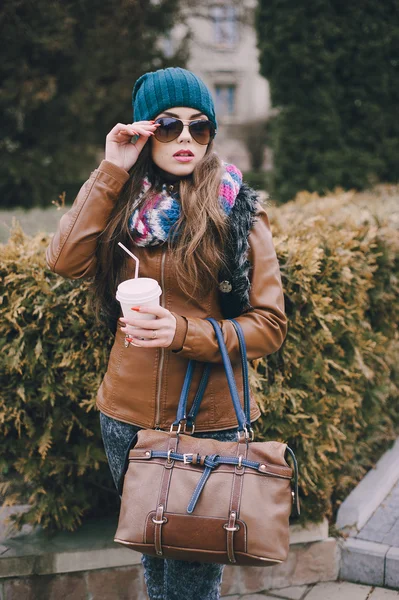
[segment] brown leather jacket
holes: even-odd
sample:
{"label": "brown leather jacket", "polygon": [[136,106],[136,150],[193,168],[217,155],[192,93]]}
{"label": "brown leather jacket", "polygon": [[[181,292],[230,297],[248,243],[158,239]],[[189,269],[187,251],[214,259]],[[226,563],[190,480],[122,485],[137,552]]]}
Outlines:
{"label": "brown leather jacket", "polygon": [[[113,418],[145,428],[168,429],[175,418],[177,406],[189,359],[214,363],[196,422],[196,429],[200,431],[229,429],[237,424],[213,328],[205,317],[211,316],[218,320],[223,329],[224,337],[233,367],[241,399],[243,395],[238,341],[233,325],[223,318],[219,304],[217,286],[206,296],[194,301],[184,294],[168,266],[172,260],[169,251],[162,247],[134,247],[133,251],[140,258],[140,276],[154,278],[160,283],[162,289],[161,304],[173,313],[177,321],[175,337],[168,348],[142,348],[124,345],[125,337],[118,326],[107,369],[98,393],[97,404],[100,411]],[[103,161],[82,187],[71,209],[63,216],[46,252],[47,263],[50,269],[64,277],[74,279],[93,276],[96,269],[95,251],[98,234],[103,231],[119,193],[129,176],[126,171],[107,161]],[[250,277],[251,283],[250,302],[253,309],[237,318],[243,328],[249,359],[254,359],[273,353],[281,346],[286,334],[287,321],[284,312],[284,302],[279,267],[274,248],[267,215],[259,203],[256,221],[249,235],[249,258],[251,265]],[[202,365],[196,366],[188,401],[190,407],[201,377]],[[261,413],[251,397],[251,420],[257,419]],[[134,276],[134,261],[132,261],[132,276]]]}

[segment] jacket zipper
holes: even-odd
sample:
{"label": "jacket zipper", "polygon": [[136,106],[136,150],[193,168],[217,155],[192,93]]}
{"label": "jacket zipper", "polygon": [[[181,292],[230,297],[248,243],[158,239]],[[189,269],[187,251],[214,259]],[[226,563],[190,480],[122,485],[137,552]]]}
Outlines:
{"label": "jacket zipper", "polygon": [[[156,408],[155,423],[155,428],[159,428],[160,420],[160,405],[161,387],[163,371],[165,350],[163,347],[160,350],[160,359],[158,375],[157,386]],[[161,260],[161,286],[162,290],[161,301],[161,306],[164,307],[165,290],[164,279],[164,270],[166,258],[166,248],[163,252]]]}

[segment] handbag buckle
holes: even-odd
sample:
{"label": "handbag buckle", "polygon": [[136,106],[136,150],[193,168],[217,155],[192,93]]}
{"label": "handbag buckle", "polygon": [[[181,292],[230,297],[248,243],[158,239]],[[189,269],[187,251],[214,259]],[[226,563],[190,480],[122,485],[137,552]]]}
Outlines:
{"label": "handbag buckle", "polygon": [[164,524],[168,522],[168,519],[165,517],[162,518],[162,520],[156,520],[153,516],[151,519],[154,524],[159,525],[157,524],[161,525]]}
{"label": "handbag buckle", "polygon": [[175,427],[177,427],[176,430],[174,429],[175,425],[173,423],[170,428],[170,433],[176,432],[174,433],[179,434],[182,428],[181,422],[179,422],[179,424]]}
{"label": "handbag buckle", "polygon": [[238,524],[232,527],[230,527],[229,528],[228,523],[224,523],[226,524],[223,524],[223,528],[228,531],[232,531],[234,532],[239,530],[240,528],[240,526]]}
{"label": "handbag buckle", "polygon": [[194,454],[192,453],[187,453],[183,454],[183,463],[186,464],[190,464],[192,462]]}
{"label": "handbag buckle", "polygon": [[240,442],[245,440],[246,441],[254,441],[254,431],[252,427],[248,429],[246,425],[245,424],[243,430],[237,432],[238,440]]}
{"label": "handbag buckle", "polygon": [[187,428],[187,423],[184,423],[183,429],[183,433],[187,433],[189,435],[193,435],[195,430],[195,424],[193,423],[191,424],[191,428],[190,432]]}

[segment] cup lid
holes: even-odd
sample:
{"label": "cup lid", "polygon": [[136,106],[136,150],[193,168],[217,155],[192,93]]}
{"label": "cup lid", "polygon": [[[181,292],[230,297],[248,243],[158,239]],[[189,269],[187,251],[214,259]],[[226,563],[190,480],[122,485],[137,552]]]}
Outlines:
{"label": "cup lid", "polygon": [[162,294],[162,290],[156,280],[151,278],[139,278],[131,279],[124,281],[119,284],[117,289],[116,298],[118,301],[137,302],[147,302],[157,298]]}

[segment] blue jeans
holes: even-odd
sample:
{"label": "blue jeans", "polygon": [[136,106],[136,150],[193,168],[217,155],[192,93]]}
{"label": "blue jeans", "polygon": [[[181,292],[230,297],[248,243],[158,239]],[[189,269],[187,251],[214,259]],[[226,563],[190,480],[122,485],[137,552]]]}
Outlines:
{"label": "blue jeans", "polygon": [[[183,561],[179,560],[164,559],[143,555],[142,562],[144,569],[144,575],[150,600],[220,600],[220,590],[224,565]],[[140,428],[118,421],[100,413],[100,422],[103,441],[111,472],[117,488],[120,494],[129,450]],[[237,429],[228,429],[230,430],[195,433],[195,437],[211,438],[223,441],[232,441],[236,439]]]}

